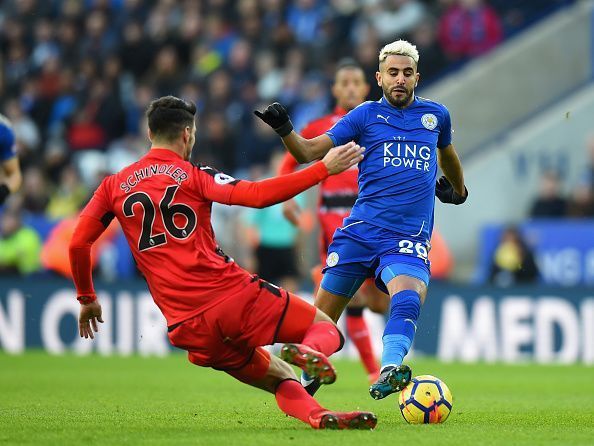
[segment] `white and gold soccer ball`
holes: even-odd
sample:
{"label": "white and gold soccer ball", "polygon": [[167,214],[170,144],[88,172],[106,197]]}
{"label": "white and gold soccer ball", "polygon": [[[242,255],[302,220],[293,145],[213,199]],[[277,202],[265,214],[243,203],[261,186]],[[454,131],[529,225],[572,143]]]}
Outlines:
{"label": "white and gold soccer ball", "polygon": [[436,377],[429,375],[421,375],[416,377],[412,378],[411,382],[400,392],[399,401],[399,408],[404,418],[408,423],[415,424],[442,423],[446,421],[452,409],[453,400],[451,392],[445,383]]}

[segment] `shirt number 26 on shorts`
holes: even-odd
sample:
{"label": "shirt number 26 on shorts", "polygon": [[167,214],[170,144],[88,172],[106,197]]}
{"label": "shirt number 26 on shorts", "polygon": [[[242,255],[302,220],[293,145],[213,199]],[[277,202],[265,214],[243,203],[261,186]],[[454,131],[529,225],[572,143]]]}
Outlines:
{"label": "shirt number 26 on shorts", "polygon": [[399,247],[398,252],[402,254],[411,255],[415,255],[419,258],[423,260],[424,262],[428,262],[428,253],[429,249],[426,245],[420,242],[415,242],[408,240],[404,239],[399,241],[398,245]]}

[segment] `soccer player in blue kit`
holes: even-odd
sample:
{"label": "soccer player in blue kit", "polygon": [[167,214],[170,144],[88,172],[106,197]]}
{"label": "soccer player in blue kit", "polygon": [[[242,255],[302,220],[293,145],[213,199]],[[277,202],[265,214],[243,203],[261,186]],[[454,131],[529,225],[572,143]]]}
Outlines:
{"label": "soccer player in blue kit", "polygon": [[[379,70],[376,75],[378,85],[382,88],[383,96],[377,101],[368,101],[353,109],[324,134],[312,139],[305,139],[295,132],[285,109],[278,102],[269,106],[263,112],[254,112],[277,132],[292,155],[301,163],[321,158],[330,148],[353,140],[366,149],[364,158],[359,165],[359,195],[350,215],[335,233],[329,249],[323,280],[314,304],[336,321],[355,292],[367,277],[374,276],[377,286],[391,295],[390,313],[383,335],[383,351],[380,377],[370,388],[370,395],[377,400],[403,389],[411,379],[411,369],[402,362],[411,347],[421,306],[426,296],[430,275],[428,252],[433,225],[435,195],[444,203],[461,204],[466,200],[468,193],[464,184],[463,169],[452,142],[450,115],[446,106],[414,95],[419,78],[418,67],[419,55],[416,47],[406,41],[400,40],[384,46],[379,53]],[[314,382],[304,382],[305,387],[314,392],[319,386]],[[436,181],[438,164],[445,175]]]}
{"label": "soccer player in blue kit", "polygon": [[2,205],[9,195],[19,189],[22,181],[22,177],[18,158],[15,149],[15,136],[10,121],[4,115],[0,114],[0,205]]}

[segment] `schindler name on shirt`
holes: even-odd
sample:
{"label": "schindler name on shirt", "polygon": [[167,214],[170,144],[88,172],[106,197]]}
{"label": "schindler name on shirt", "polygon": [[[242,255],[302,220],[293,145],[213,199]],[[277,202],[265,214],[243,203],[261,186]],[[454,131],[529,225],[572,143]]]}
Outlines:
{"label": "schindler name on shirt", "polygon": [[425,145],[421,146],[402,142],[386,142],[383,146],[383,166],[402,167],[423,171],[429,171],[431,151],[429,147]]}
{"label": "schindler name on shirt", "polygon": [[152,164],[150,166],[137,170],[126,178],[126,181],[120,184],[120,187],[126,194],[142,180],[157,175],[167,175],[174,179],[179,185],[188,178],[188,174],[182,169],[172,164]]}

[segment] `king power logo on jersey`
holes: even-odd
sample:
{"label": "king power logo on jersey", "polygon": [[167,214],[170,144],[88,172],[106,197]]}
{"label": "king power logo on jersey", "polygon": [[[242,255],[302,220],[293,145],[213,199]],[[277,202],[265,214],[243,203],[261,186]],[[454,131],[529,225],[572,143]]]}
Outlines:
{"label": "king power logo on jersey", "polygon": [[391,166],[394,167],[402,167],[427,172],[431,169],[429,161],[431,156],[431,148],[425,145],[419,146],[415,143],[411,144],[400,141],[401,137],[395,137],[399,142],[384,142],[383,147],[383,167]]}

